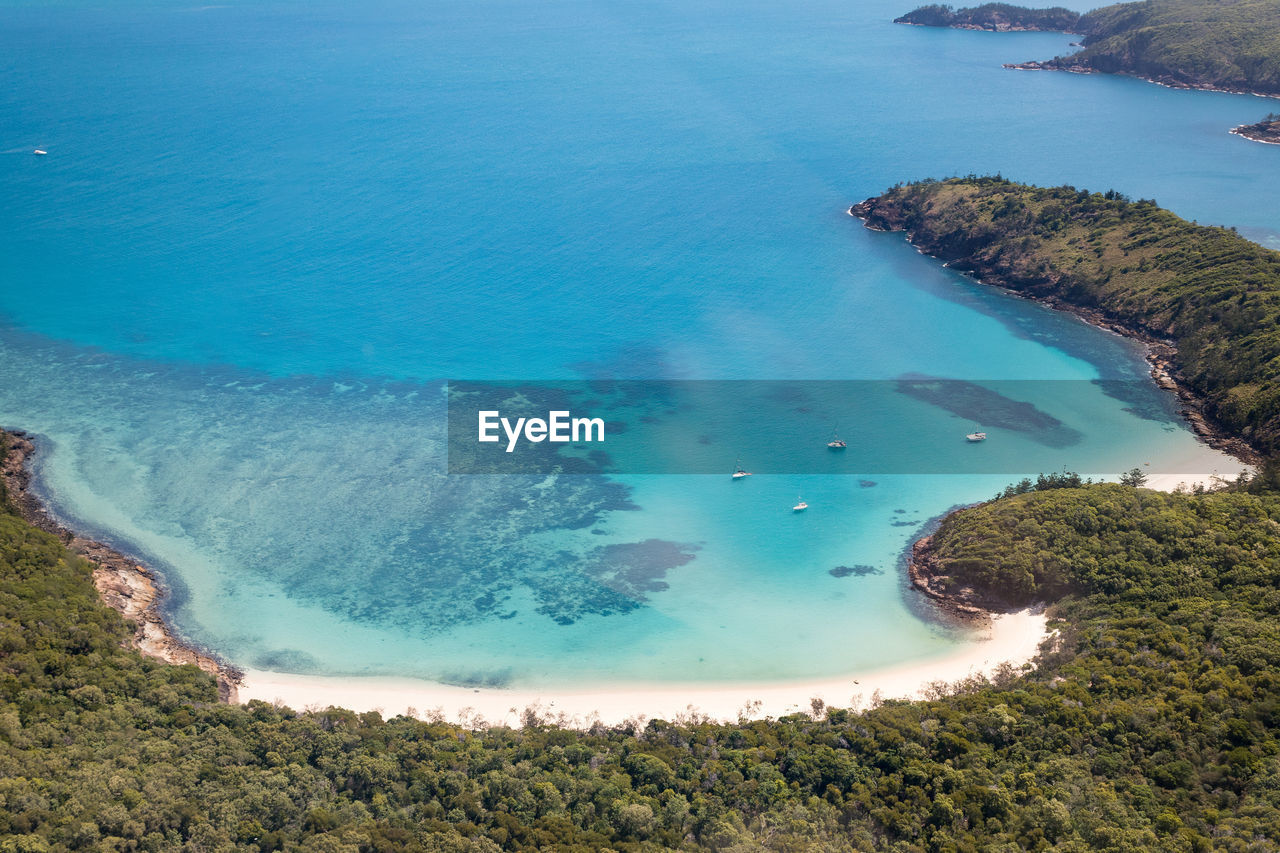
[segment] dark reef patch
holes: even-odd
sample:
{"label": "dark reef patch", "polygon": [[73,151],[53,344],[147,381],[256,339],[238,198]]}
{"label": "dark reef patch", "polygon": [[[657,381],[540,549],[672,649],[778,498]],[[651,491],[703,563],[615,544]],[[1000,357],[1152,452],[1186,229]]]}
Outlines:
{"label": "dark reef patch", "polygon": [[699,546],[653,539],[640,542],[614,544],[593,549],[581,557],[564,551],[560,555],[565,570],[556,577],[544,577],[532,585],[540,604],[537,611],[561,625],[569,625],[586,615],[606,616],[635,610],[648,601],[650,594],[666,590],[669,586],[665,580],[667,572],[691,562]]}
{"label": "dark reef patch", "polygon": [[850,566],[841,565],[830,569],[828,573],[832,576],[838,578],[853,576],[861,577],[869,575],[878,575],[883,574],[882,570],[873,566],[861,564]]}
{"label": "dark reef patch", "polygon": [[295,649],[278,649],[267,652],[256,657],[253,663],[254,667],[270,671],[300,674],[313,673],[319,671],[319,662],[311,654]]}
{"label": "dark reef patch", "polygon": [[443,683],[457,686],[473,688],[501,688],[509,686],[512,680],[512,673],[510,669],[504,669],[499,671],[447,672],[440,677]]}
{"label": "dark reef patch", "polygon": [[[423,637],[437,635],[460,625],[512,617],[519,603],[532,596],[536,611],[567,625],[588,614],[610,615],[630,611],[661,581],[663,553],[634,542],[632,552],[603,549],[597,536],[607,535],[606,512],[637,510],[627,487],[599,476],[531,477],[517,475],[499,478],[443,476],[430,480],[429,495],[418,524],[404,529],[381,552],[379,562],[353,582],[351,571],[335,571],[335,554],[317,553],[312,561],[299,561],[284,581],[289,595],[365,624],[386,626]],[[561,541],[551,544],[543,534],[582,529],[570,550]],[[684,563],[668,554],[665,569]],[[303,671],[305,661],[289,663],[290,671]]]}
{"label": "dark reef patch", "polygon": [[669,569],[684,565],[693,560],[698,546],[686,545],[653,538],[641,542],[609,545],[598,550],[596,557],[588,569],[592,577],[613,589],[638,601],[646,601],[645,593],[666,590],[669,586],[663,579]]}
{"label": "dark reef patch", "polygon": [[918,376],[907,376],[897,381],[897,391],[904,395],[944,410],[973,423],[1022,433],[1041,445],[1060,449],[1078,444],[1082,437],[1080,433],[1032,404],[1012,399],[990,388],[969,381]]}

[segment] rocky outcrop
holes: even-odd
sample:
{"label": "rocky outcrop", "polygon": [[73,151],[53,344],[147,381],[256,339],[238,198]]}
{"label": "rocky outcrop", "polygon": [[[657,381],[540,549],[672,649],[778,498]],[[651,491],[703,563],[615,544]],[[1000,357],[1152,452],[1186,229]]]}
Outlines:
{"label": "rocky outcrop", "polygon": [[989,620],[993,612],[1004,612],[1008,609],[1003,604],[983,596],[970,587],[960,587],[953,584],[949,575],[940,568],[940,564],[931,550],[931,536],[925,536],[912,544],[907,563],[907,574],[911,586],[935,602],[946,613],[961,620],[984,622]]}
{"label": "rocky outcrop", "polygon": [[136,627],[130,644],[145,655],[173,664],[197,666],[217,679],[220,700],[235,703],[242,675],[238,670],[208,653],[182,641],[173,634],[163,617],[160,606],[165,594],[161,580],[155,572],[139,562],[100,542],[80,536],[59,523],[30,491],[31,475],[27,464],[37,449],[30,437],[21,431],[6,431],[4,436],[8,451],[0,464],[0,476],[9,499],[28,523],[60,538],[72,552],[82,556],[93,566],[93,580],[103,600]]}
{"label": "rocky outcrop", "polygon": [[1268,119],[1254,124],[1238,126],[1229,132],[1254,141],[1269,144],[1280,144],[1280,118]]}

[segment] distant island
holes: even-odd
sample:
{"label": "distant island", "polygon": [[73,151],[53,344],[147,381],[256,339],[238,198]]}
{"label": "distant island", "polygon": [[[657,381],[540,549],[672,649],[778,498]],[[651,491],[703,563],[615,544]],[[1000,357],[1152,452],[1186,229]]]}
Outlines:
{"label": "distant island", "polygon": [[1079,23],[1080,14],[1065,8],[1034,9],[1002,3],[988,3],[981,6],[956,10],[947,5],[930,5],[922,7],[898,18],[893,22],[912,25],[995,31],[1051,31],[1074,32]]}
{"label": "distant island", "polygon": [[1254,141],[1271,144],[1280,144],[1280,114],[1272,113],[1256,124],[1245,125],[1232,129],[1232,133]]}
{"label": "distant island", "polygon": [[1216,0],[1162,0],[1158,2],[1130,2],[1103,7],[1071,19],[1071,13],[1063,9],[1026,9],[998,4],[954,10],[946,6],[925,6],[899,18],[895,22],[931,26],[1011,30],[1053,30],[1083,34],[1083,50],[1065,57],[1005,65],[1017,69],[1130,74],[1173,87],[1206,89],[1280,96],[1280,0],[1243,0],[1227,3]]}
{"label": "distant island", "polygon": [[1131,201],[1118,192],[1095,193],[1070,187],[1046,188],[1022,185],[997,177],[970,177],[900,185],[849,209],[874,229],[907,232],[914,246],[977,278],[1066,309],[1149,342],[1157,378],[1182,390],[1193,423],[1208,433],[1213,425],[1245,440],[1266,455],[1280,450],[1280,256],[1226,229],[1189,223],[1148,200]]}

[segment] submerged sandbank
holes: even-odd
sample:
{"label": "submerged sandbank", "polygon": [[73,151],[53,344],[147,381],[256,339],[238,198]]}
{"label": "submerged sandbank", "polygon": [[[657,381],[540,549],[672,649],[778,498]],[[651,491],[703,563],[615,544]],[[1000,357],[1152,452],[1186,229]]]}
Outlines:
{"label": "submerged sandbank", "polygon": [[916,699],[937,688],[980,675],[989,676],[1006,662],[1017,670],[1031,662],[1048,636],[1046,614],[1029,610],[993,617],[987,625],[972,629],[974,638],[944,656],[815,681],[724,685],[671,684],[581,688],[467,688],[404,678],[314,676],[247,670],[239,688],[239,701],[261,700],[285,705],[297,710],[339,707],[361,712],[376,710],[389,717],[401,714],[468,724],[522,725],[528,711],[566,726],[617,725],[629,720],[707,718],[719,721],[773,717],[799,712],[811,712],[817,700],[830,707],[865,708],[878,699]]}

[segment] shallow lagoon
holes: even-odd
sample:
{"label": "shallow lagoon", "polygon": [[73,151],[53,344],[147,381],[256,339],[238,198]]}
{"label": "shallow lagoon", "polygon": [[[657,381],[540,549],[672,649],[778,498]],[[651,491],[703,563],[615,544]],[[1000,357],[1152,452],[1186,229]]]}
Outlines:
{"label": "shallow lagoon", "polygon": [[[106,9],[7,7],[0,92],[3,268],[0,421],[46,437],[39,485],[61,514],[164,570],[177,629],[246,666],[295,672],[399,674],[477,684],[783,679],[825,675],[946,653],[958,639],[907,606],[897,559],[924,521],[957,504],[990,496],[1010,476],[768,475],[739,484],[724,476],[462,477],[445,474],[442,379],[893,379],[912,374],[983,380],[1133,379],[1146,373],[1139,349],[1114,336],[963,279],[845,215],[847,205],[902,179],[974,171],[1151,196],[1187,217],[1239,226],[1263,240],[1280,229],[1278,151],[1225,133],[1271,109],[1261,98],[1165,90],[1136,80],[1002,71],[1000,63],[1066,52],[1068,36],[934,31],[888,24],[904,7],[892,4],[430,3],[351,9],[329,4],[119,5]],[[1107,475],[1147,460],[1179,475],[1226,467],[1173,421],[1134,417],[1100,389],[1071,418]],[[813,506],[801,517],[789,511],[799,493]],[[841,565],[880,571],[832,576]]]}

